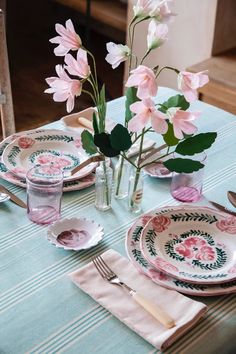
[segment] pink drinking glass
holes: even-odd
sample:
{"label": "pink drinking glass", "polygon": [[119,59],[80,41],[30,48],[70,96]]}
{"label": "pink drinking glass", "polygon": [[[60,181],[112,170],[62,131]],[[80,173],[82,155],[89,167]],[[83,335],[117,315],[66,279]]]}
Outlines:
{"label": "pink drinking glass", "polygon": [[58,168],[52,165],[37,165],[30,169],[27,174],[26,178],[27,186],[27,213],[30,220],[38,224],[50,224],[60,218],[61,206],[61,201],[63,186],[63,172]]}
{"label": "pink drinking glass", "polygon": [[[172,178],[171,185],[170,190],[171,188],[171,195],[177,200],[183,202],[194,202],[198,201],[201,197],[202,193],[203,182],[204,170],[204,166],[203,168],[195,172],[187,174],[188,173],[173,173]],[[178,157],[187,158],[198,161],[205,164],[206,156],[205,152],[200,154],[197,154],[189,157],[183,156],[178,155]]]}

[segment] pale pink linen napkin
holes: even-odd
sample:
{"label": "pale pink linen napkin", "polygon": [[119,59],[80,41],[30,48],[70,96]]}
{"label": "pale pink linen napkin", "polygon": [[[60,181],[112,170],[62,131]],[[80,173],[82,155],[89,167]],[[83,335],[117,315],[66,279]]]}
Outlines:
{"label": "pale pink linen napkin", "polygon": [[155,319],[135,302],[133,298],[122,288],[111,284],[100,276],[92,262],[70,274],[72,281],[85,292],[101,305],[107,309],[121,321],[158,349],[165,349],[195,325],[198,320],[206,313],[207,307],[203,303],[192,300],[175,291],[169,290],[159,286],[145,276],[140,274],[128,259],[125,258],[113,250],[109,250],[101,255],[111,268],[120,278],[125,283],[161,307],[174,319],[176,326],[170,329],[166,329]]}

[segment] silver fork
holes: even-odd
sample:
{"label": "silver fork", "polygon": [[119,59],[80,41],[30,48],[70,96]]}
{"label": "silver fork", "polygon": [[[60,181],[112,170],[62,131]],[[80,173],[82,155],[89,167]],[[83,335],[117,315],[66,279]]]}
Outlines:
{"label": "silver fork", "polygon": [[126,284],[119,279],[119,278],[103,259],[101,256],[96,256],[98,257],[92,259],[93,262],[98,272],[102,278],[106,280],[112,284],[119,286],[127,290],[136,302],[148,312],[163,325],[167,328],[171,328],[175,326],[175,322],[162,308],[153,303],[149,300],[131,288]]}

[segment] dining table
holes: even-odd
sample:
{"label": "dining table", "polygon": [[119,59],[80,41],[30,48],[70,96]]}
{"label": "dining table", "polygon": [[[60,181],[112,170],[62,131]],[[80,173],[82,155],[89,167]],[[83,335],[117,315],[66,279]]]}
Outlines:
{"label": "dining table", "polygon": [[[39,225],[30,221],[27,216],[26,210],[9,201],[0,204],[0,354],[42,353],[117,354],[152,354],[161,352],[125,325],[73,283],[68,275],[90,262],[91,258],[109,249],[113,249],[126,257],[125,240],[127,230],[140,215],[134,214],[128,210],[127,199],[119,200],[112,198],[112,209],[105,211],[98,211],[94,205],[94,185],[85,189],[63,193],[62,202],[61,218],[84,217],[94,220],[104,227],[104,237],[97,245],[87,250],[74,251],[57,248],[47,240],[47,226]],[[227,190],[236,190],[236,117],[226,111],[197,100],[191,106],[191,110],[201,111],[201,115],[196,121],[199,132],[217,132],[217,139],[208,151],[204,174],[203,193],[201,200],[191,204],[209,206],[209,199],[234,210],[227,198]],[[167,349],[164,353],[212,354],[223,353],[236,353],[236,297],[233,292],[225,295],[204,297],[195,296],[190,297],[208,305],[208,311],[196,325]],[[170,179],[159,179],[145,175],[144,180],[144,192],[142,204],[142,213],[150,212],[159,207],[182,205],[170,195]],[[107,103],[107,117],[123,124],[125,111],[125,97],[120,97]],[[26,190],[1,179],[0,183],[26,202]],[[156,103],[166,101],[171,95],[178,94],[175,90],[161,86],[155,99]],[[58,120],[44,127],[66,130],[59,118]],[[156,146],[163,144],[162,136],[150,132],[150,138],[156,141]]]}

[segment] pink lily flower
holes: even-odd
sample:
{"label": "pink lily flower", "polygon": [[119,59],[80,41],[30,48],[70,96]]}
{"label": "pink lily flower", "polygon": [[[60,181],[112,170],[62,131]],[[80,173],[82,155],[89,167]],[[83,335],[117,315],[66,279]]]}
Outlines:
{"label": "pink lily flower", "polygon": [[55,67],[58,77],[51,77],[46,79],[46,81],[50,87],[43,92],[48,93],[52,93],[53,95],[53,100],[56,102],[62,102],[67,101],[66,104],[66,108],[68,113],[72,111],[74,107],[74,99],[81,94],[82,86],[80,81],[78,80],[71,79],[67,74],[62,66],[63,65],[57,65],[56,68]]}
{"label": "pink lily flower", "polygon": [[87,78],[90,74],[90,67],[88,64],[87,56],[87,52],[84,50],[80,48],[77,53],[77,60],[70,54],[66,54],[65,59],[65,63],[68,65],[64,67],[71,75],[75,75],[80,77],[81,78]]}
{"label": "pink lily flower", "polygon": [[136,102],[131,105],[130,104],[130,109],[133,113],[137,114],[129,121],[128,125],[128,129],[133,132],[138,132],[142,130],[148,123],[150,121],[153,128],[157,133],[164,134],[166,133],[168,129],[168,125],[166,121],[167,118],[165,114],[156,110],[154,102],[150,98],[146,98],[141,101]]}
{"label": "pink lily flower", "polygon": [[197,127],[191,122],[200,116],[201,112],[192,112],[184,111],[178,108],[173,107],[173,108],[168,109],[167,114],[168,117],[172,123],[175,137],[179,139],[183,139],[184,137],[183,133],[190,135],[195,133],[197,131]]}
{"label": "pink lily flower", "polygon": [[188,102],[192,102],[196,100],[198,97],[197,90],[198,88],[203,86],[207,83],[209,82],[209,78],[207,74],[208,70],[196,73],[193,73],[184,71],[179,73],[178,76],[178,87],[183,93],[185,98]]}
{"label": "pink lily flower", "polygon": [[131,71],[131,74],[127,81],[125,86],[128,87],[138,86],[137,95],[137,97],[141,99],[149,98],[151,96],[155,96],[157,93],[157,89],[158,89],[154,72],[149,68],[145,66],[141,65],[140,64],[137,68]]}
{"label": "pink lily flower", "polygon": [[166,24],[162,24],[158,23],[159,22],[154,19],[149,23],[147,39],[148,46],[148,50],[151,50],[160,47],[167,39],[168,30],[168,26]]}
{"label": "pink lily flower", "polygon": [[66,21],[66,25],[65,27],[60,24],[55,24],[56,32],[60,35],[50,39],[50,43],[55,43],[59,45],[54,49],[55,56],[63,56],[67,54],[70,50],[77,50],[80,48],[81,44],[81,39],[77,33],[75,32],[73,24],[71,20],[70,19]]}
{"label": "pink lily flower", "polygon": [[110,42],[106,44],[106,46],[108,53],[105,59],[109,64],[111,64],[113,69],[114,69],[120,65],[120,63],[127,60],[131,53],[130,48],[126,45],[118,44],[112,43],[114,42]]}

